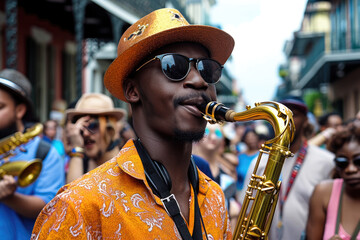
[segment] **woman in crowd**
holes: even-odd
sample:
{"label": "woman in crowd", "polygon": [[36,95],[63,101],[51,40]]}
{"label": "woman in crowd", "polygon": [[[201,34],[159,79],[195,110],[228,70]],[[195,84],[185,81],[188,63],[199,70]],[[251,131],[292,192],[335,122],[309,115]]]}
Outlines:
{"label": "woman in crowd", "polygon": [[200,157],[204,159],[208,162],[214,181],[218,183],[224,192],[230,218],[232,229],[234,229],[240,209],[239,204],[235,201],[236,187],[236,179],[232,177],[226,172],[230,172],[222,163],[227,160],[223,157],[224,152],[225,140],[224,134],[220,125],[216,124],[207,124],[205,131],[205,135],[203,139],[194,145],[193,154]]}
{"label": "woman in crowd", "polygon": [[69,154],[70,157],[68,170],[66,178],[67,184],[91,170],[99,166],[115,156],[119,150],[119,146],[118,131],[116,123],[122,119],[125,116],[126,110],[114,107],[113,100],[105,94],[97,93],[84,93],[75,106],[75,108],[68,109],[66,112],[66,118],[68,121],[66,124],[64,133],[67,139],[65,145],[69,145],[72,150]]}
{"label": "woman in crowd", "polygon": [[244,180],[245,177],[248,171],[250,165],[253,160],[258,156],[260,147],[259,144],[259,137],[255,130],[252,128],[247,128],[243,136],[241,141],[245,143],[246,145],[246,149],[238,155],[239,163],[237,167],[237,190],[241,190],[243,188]]}
{"label": "woman in crowd", "polygon": [[354,123],[341,132],[337,132],[330,140],[327,147],[330,151],[334,152],[336,156],[334,160],[336,165],[334,176],[334,180],[326,180],[317,185],[312,195],[310,202],[310,208],[306,231],[307,239],[350,239],[360,239],[359,228],[360,230],[360,126],[359,121]]}

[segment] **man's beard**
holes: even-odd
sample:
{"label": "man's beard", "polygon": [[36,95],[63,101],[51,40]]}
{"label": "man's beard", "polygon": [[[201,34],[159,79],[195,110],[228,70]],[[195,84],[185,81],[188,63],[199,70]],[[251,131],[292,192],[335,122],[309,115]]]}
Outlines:
{"label": "man's beard", "polygon": [[[203,138],[205,130],[198,132],[188,132],[175,128],[174,131],[174,135],[173,139],[180,142],[197,142],[201,140]],[[190,94],[188,95],[176,98],[173,102],[174,108],[176,108],[180,106],[182,102],[188,99],[193,98],[202,98],[206,103],[212,101],[209,97],[204,94]]]}
{"label": "man's beard", "polygon": [[18,131],[16,122],[14,121],[12,121],[12,122],[9,126],[5,127],[2,129],[0,129],[0,139],[6,138],[7,137],[13,134]]}
{"label": "man's beard", "polygon": [[174,136],[174,140],[181,142],[197,142],[201,140],[203,138],[205,130],[204,132],[204,130],[200,132],[188,132],[182,131],[178,129],[175,129],[174,132],[175,132]]}

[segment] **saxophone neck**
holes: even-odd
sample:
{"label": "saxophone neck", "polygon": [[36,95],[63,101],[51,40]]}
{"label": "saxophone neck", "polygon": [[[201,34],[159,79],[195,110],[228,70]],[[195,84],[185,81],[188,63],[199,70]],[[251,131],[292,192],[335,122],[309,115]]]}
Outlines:
{"label": "saxophone neck", "polygon": [[32,127],[27,129],[25,133],[19,132],[17,132],[5,138],[0,140],[0,158],[4,158],[10,156],[12,151],[21,145],[26,143],[41,133],[42,133],[43,127],[42,123],[38,123],[33,126]]}
{"label": "saxophone neck", "polygon": [[222,103],[212,102],[198,106],[199,110],[203,113],[203,117],[210,123],[234,122],[256,120],[265,120],[269,122],[272,126],[275,134],[275,138],[267,142],[272,143],[280,138],[283,138],[286,134],[285,138],[291,137],[290,139],[286,139],[286,142],[290,141],[291,143],[295,130],[295,126],[293,121],[292,114],[291,110],[282,104],[275,102],[267,102],[255,103],[255,107],[251,108],[250,106],[247,106],[245,111],[241,112],[236,112],[226,107]]}

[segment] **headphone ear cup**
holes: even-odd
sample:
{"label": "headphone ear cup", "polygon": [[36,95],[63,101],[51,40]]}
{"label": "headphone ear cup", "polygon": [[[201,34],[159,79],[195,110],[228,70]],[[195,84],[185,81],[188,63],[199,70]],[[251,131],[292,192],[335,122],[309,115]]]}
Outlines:
{"label": "headphone ear cup", "polygon": [[168,172],[164,166],[164,165],[156,161],[153,161],[155,166],[156,166],[156,169],[160,176],[164,181],[169,190],[170,191],[172,187],[172,182]]}

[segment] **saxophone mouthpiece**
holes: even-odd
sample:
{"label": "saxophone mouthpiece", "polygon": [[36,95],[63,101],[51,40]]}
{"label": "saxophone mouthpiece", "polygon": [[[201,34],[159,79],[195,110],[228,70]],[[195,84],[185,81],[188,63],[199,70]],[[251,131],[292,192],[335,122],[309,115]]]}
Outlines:
{"label": "saxophone mouthpiece", "polygon": [[203,117],[210,123],[214,124],[215,123],[221,123],[225,121],[234,121],[230,119],[229,120],[227,112],[231,111],[233,110],[230,110],[221,103],[218,103],[214,101],[210,101],[212,102],[204,102],[200,104],[197,105],[197,108],[203,113]]}
{"label": "saxophone mouthpiece", "polygon": [[204,115],[206,110],[206,106],[207,106],[209,102],[202,102],[196,106]]}

